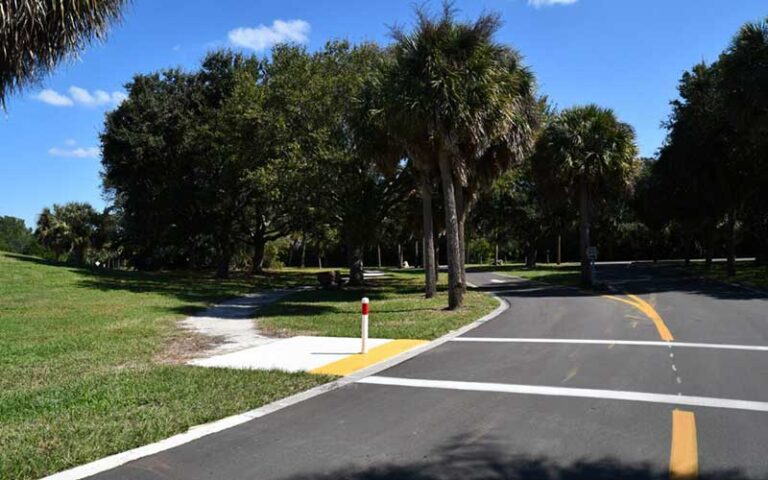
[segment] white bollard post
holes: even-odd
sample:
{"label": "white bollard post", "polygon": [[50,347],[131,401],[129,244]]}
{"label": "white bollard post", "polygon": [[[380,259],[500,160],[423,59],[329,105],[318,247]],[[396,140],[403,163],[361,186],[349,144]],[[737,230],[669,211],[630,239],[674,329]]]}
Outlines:
{"label": "white bollard post", "polygon": [[363,354],[367,353],[368,326],[369,303],[369,299],[365,296],[362,300],[362,314],[361,337],[361,353]]}

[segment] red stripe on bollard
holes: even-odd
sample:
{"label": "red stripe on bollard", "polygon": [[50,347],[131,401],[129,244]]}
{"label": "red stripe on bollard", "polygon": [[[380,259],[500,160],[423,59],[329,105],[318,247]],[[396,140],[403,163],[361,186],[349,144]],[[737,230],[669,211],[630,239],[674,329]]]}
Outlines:
{"label": "red stripe on bollard", "polygon": [[362,303],[362,314],[364,315],[368,315],[369,313],[369,304],[367,303]]}

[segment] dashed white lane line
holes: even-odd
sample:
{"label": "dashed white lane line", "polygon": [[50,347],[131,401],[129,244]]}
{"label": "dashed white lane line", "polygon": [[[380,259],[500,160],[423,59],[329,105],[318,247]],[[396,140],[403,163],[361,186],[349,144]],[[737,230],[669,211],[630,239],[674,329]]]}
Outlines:
{"label": "dashed white lane line", "polygon": [[[458,337],[449,341],[453,342],[505,343],[531,343],[554,344],[574,344],[597,345],[620,345],[641,346],[662,347],[673,348],[671,347],[692,348],[736,350],[757,351],[768,352],[768,346],[727,344],[698,343],[680,342],[652,341],[610,340],[572,339],[544,338],[507,338],[485,337]],[[670,352],[670,357],[675,357]]]}
{"label": "dashed white lane line", "polygon": [[574,388],[527,385],[478,382],[452,381],[372,376],[360,380],[356,383],[391,386],[465,391],[503,393],[547,396],[630,401],[652,403],[693,406],[742,410],[764,412],[768,412],[768,402],[705,397],[676,395],[626,391]]}

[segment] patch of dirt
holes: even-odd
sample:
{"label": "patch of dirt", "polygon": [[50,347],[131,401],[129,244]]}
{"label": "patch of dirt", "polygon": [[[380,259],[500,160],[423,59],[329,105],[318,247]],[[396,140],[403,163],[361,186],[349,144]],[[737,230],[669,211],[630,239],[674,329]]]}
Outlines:
{"label": "patch of dirt", "polygon": [[198,357],[204,352],[226,342],[223,337],[214,337],[195,332],[186,328],[179,327],[171,337],[167,341],[165,346],[153,357],[153,361],[160,364],[175,365],[183,364],[192,359]]}

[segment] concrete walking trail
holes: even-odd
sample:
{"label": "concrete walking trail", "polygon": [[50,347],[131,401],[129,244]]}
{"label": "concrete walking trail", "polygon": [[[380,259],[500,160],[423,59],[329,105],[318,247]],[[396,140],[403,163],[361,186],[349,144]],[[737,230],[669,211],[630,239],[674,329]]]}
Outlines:
{"label": "concrete walking trail", "polygon": [[255,419],[95,475],[94,479],[154,480],[159,479],[279,479],[283,480],[482,479],[588,480],[615,479],[722,479],[755,480],[768,478],[768,351],[768,298],[763,294],[717,283],[679,277],[669,269],[627,265],[612,265],[599,267],[600,279],[620,285],[610,296],[563,287],[548,286],[489,273],[470,273],[471,282],[509,302],[510,308],[487,322],[397,365]]}

